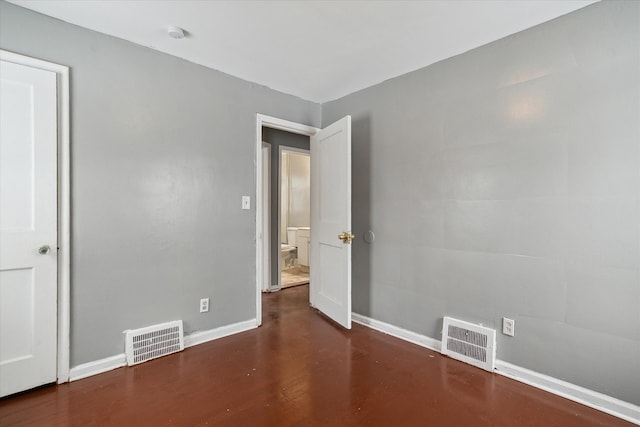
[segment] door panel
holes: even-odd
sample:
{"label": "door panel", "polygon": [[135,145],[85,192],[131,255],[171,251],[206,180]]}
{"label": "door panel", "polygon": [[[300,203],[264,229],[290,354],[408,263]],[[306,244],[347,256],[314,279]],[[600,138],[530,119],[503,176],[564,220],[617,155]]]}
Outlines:
{"label": "door panel", "polygon": [[[26,143],[18,144],[3,145],[0,168],[0,182],[14,181],[9,185],[3,185],[0,195],[0,214],[3,229],[24,230],[32,229],[33,225],[33,147],[31,136],[33,126],[31,112],[31,86],[20,82],[6,80],[2,78],[2,129],[0,129],[3,138],[13,138]],[[13,105],[6,105],[5,101],[12,100]]]}
{"label": "door panel", "polygon": [[56,73],[3,61],[0,65],[0,300],[0,397],[56,381],[57,303],[57,116]]}
{"label": "door panel", "polygon": [[332,319],[347,329],[351,329],[351,244],[342,242],[338,237],[341,233],[351,232],[351,117],[347,116],[317,133],[311,137],[311,186],[312,190],[311,213],[311,304]]}
{"label": "door panel", "polygon": [[345,263],[340,250],[336,250],[335,246],[319,244],[320,258],[321,265],[330,265],[333,267],[322,272],[322,279],[320,282],[320,287],[319,292],[322,297],[327,299],[336,305],[341,306],[341,299],[343,295],[341,287],[342,279],[347,272]]}
{"label": "door panel", "polygon": [[31,357],[32,350],[33,320],[33,313],[35,308],[34,293],[34,268],[25,268],[21,269],[0,271],[0,280],[2,284],[0,288],[0,341],[2,345],[0,349],[0,359],[4,364],[8,361]]}

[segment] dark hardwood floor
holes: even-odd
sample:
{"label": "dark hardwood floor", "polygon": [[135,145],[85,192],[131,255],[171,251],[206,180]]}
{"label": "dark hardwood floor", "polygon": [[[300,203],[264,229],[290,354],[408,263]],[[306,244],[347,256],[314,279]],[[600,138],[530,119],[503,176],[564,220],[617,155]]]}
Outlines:
{"label": "dark hardwood floor", "polygon": [[348,332],[336,326],[308,307],[308,286],[299,286],[264,296],[263,327],[190,348],[182,352],[133,367],[122,368],[71,383],[43,388],[0,401],[0,426],[219,426],[511,426],[627,426],[631,424],[589,408],[498,375],[491,374],[430,351],[358,325]]}

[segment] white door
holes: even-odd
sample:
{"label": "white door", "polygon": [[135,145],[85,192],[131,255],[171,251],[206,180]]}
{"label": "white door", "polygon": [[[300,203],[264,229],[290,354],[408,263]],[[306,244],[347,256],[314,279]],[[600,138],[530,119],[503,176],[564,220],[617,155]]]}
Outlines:
{"label": "white door", "polygon": [[0,397],[56,381],[57,325],[57,108],[56,73],[3,61],[0,64],[0,319]]}
{"label": "white door", "polygon": [[347,116],[311,136],[311,235],[310,302],[323,313],[347,329],[351,329],[351,232],[351,117]]}

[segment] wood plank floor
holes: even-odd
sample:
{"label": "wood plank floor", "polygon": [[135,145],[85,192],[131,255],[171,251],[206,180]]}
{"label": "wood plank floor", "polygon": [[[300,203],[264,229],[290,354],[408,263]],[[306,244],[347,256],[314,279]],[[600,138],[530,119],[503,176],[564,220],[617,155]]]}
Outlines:
{"label": "wood plank floor", "polygon": [[631,424],[578,404],[497,375],[443,357],[438,354],[358,325],[351,331],[342,330],[308,307],[308,286],[299,286],[264,296],[263,327],[188,349],[183,352],[129,368],[122,368],[72,383],[44,388],[0,401],[0,426],[12,426],[354,426],[627,426]]}

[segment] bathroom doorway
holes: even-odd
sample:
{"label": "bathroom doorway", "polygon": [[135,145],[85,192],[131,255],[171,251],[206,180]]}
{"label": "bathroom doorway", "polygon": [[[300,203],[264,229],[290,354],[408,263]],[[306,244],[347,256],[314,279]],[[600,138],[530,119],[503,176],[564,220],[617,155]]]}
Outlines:
{"label": "bathroom doorway", "polygon": [[280,189],[279,214],[281,251],[279,263],[280,271],[280,289],[295,286],[308,284],[310,272],[310,190],[310,154],[308,150],[280,146]]}
{"label": "bathroom doorway", "polygon": [[260,194],[261,221],[260,242],[262,256],[261,260],[261,292],[273,292],[285,288],[309,283],[310,264],[309,259],[310,231],[310,139],[308,135],[301,135],[285,130],[262,127],[261,166],[262,187]]}

